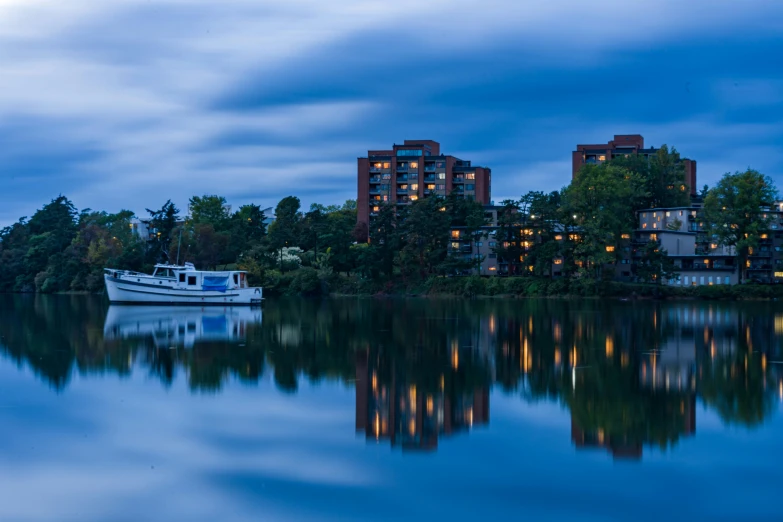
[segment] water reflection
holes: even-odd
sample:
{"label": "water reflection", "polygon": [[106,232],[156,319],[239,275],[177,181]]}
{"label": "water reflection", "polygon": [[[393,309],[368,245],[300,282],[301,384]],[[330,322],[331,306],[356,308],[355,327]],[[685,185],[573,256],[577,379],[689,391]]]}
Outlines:
{"label": "water reflection", "polygon": [[192,348],[196,342],[215,341],[238,342],[245,341],[247,329],[250,324],[260,324],[262,317],[261,308],[252,307],[229,307],[145,306],[133,306],[111,305],[106,316],[104,328],[104,339],[108,341],[136,339],[140,341],[151,340],[156,348],[170,348],[177,347]]}
{"label": "water reflection", "polygon": [[181,376],[193,392],[217,392],[230,380],[254,383],[269,373],[280,390],[295,394],[300,381],[338,380],[355,387],[356,430],[372,443],[381,441],[404,450],[434,450],[448,436],[490,424],[490,393],[512,394],[527,402],[556,401],[571,413],[571,441],[577,449],[601,448],[617,458],[641,458],[645,447],[668,449],[684,437],[695,437],[699,403],[717,414],[724,423],[751,428],[766,421],[783,398],[781,339],[783,335],[783,308],[775,303],[604,303],[593,301],[460,301],[394,300],[268,301],[262,315],[249,309],[204,309],[108,307],[102,300],[82,297],[0,296],[0,351],[3,356],[32,369],[40,379],[59,391],[66,390],[73,375],[146,373],[167,386]]}

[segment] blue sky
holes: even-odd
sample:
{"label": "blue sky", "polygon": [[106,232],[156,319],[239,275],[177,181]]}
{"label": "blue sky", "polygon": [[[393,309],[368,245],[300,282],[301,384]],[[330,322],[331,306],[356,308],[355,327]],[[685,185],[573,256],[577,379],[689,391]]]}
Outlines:
{"label": "blue sky", "polygon": [[446,152],[493,168],[492,198],[497,201],[533,190],[556,190],[570,181],[570,153],[577,143],[606,142],[613,134],[641,133],[649,145],[673,144],[683,155],[698,160],[699,184],[711,184],[726,172],[752,167],[770,175],[783,189],[783,1],[776,0],[667,0],[631,2],[624,0],[430,0],[426,1],[324,0],[103,0],[0,0],[0,227],[30,214],[62,192],[79,207],[109,210],[159,208],[169,197],[183,209],[191,195],[221,194],[236,206],[252,201],[270,207],[286,195],[298,195],[306,206],[315,201],[330,204],[356,197],[356,157],[410,138],[435,139]]}

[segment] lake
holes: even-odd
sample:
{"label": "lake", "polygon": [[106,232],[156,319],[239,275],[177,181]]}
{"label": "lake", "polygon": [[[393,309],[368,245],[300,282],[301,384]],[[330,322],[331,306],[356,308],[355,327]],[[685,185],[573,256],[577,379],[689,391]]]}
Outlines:
{"label": "lake", "polygon": [[783,475],[783,303],[611,302],[596,300],[476,300],[268,299],[262,309],[109,306],[102,297],[0,295],[0,521],[49,521],[464,520],[780,520],[783,514],[779,496]]}

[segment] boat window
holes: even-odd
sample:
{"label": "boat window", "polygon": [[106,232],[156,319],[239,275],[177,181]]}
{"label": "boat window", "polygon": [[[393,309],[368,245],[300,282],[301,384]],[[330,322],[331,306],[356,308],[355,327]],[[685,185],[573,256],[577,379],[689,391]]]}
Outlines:
{"label": "boat window", "polygon": [[233,274],[233,281],[235,285],[238,284],[238,274]]}
{"label": "boat window", "polygon": [[182,273],[181,273],[179,275],[179,282],[181,283],[185,283],[186,279],[186,274]]}
{"label": "boat window", "polygon": [[188,285],[196,285],[196,276],[188,276]]}

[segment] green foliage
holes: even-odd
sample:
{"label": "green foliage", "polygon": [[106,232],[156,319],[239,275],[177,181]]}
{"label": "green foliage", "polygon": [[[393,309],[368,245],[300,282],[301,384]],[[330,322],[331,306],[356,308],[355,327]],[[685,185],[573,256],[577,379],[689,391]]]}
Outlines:
{"label": "green foliage", "polygon": [[616,262],[621,236],[632,232],[635,227],[634,211],[649,196],[644,187],[644,181],[639,175],[624,168],[608,164],[584,166],[569,187],[565,189],[563,196],[563,213],[572,217],[580,238],[574,249],[574,255],[577,261],[582,263],[592,277],[600,278],[604,264]]}
{"label": "green foliage", "polygon": [[772,207],[777,196],[777,190],[772,179],[752,169],[744,172],[724,175],[717,185],[708,191],[704,201],[703,214],[706,225],[707,234],[723,246],[734,248],[740,268],[740,280],[744,280],[745,265],[752,249],[757,248],[761,233],[767,231],[771,216],[762,211],[762,207]]}

